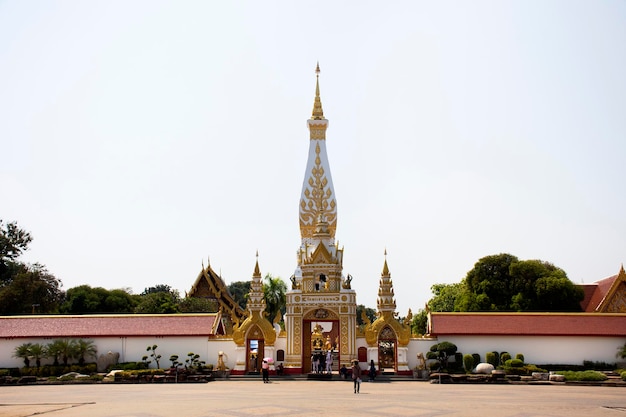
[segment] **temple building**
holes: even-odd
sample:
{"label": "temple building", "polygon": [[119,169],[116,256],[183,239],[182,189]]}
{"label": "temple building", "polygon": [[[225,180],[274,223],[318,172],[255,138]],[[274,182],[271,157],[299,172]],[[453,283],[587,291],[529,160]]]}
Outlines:
{"label": "temple building", "polygon": [[[372,360],[379,371],[409,376],[419,363],[419,358],[434,344],[445,340],[456,344],[460,352],[485,354],[494,351],[523,353],[528,363],[575,364],[585,360],[610,362],[615,359],[616,350],[626,342],[626,273],[622,267],[617,275],[584,286],[585,297],[581,305],[583,313],[429,313],[427,335],[410,334],[411,310],[403,321],[399,321],[391,274],[385,250],[378,285],[376,318],[371,322],[363,313],[361,326],[357,326],[357,295],[351,284],[352,276],[343,271],[344,250],[335,239],[338,223],[338,199],[334,191],[326,144],[329,123],[324,114],[320,92],[320,69],[317,65],[312,115],[307,121],[309,132],[309,147],[299,204],[300,241],[294,273],[287,284],[286,313],[272,322],[267,319],[259,254],[251,265],[250,288],[246,308],[241,308],[228,291],[227,285],[208,263],[201,270],[187,295],[215,300],[218,312],[202,314],[42,316],[22,316],[0,317],[0,367],[19,367],[21,362],[13,356],[14,349],[22,343],[46,343],[55,338],[83,338],[93,340],[100,353],[111,352],[118,354],[120,362],[140,361],[148,346],[158,345],[163,358],[195,352],[208,364],[215,364],[233,374],[259,373],[263,358],[282,366],[285,373],[299,374],[313,372],[315,358],[328,358],[333,372],[357,359],[364,369]],[[376,280],[377,272],[373,270],[371,276],[358,278]],[[278,323],[284,318],[284,330]]]}

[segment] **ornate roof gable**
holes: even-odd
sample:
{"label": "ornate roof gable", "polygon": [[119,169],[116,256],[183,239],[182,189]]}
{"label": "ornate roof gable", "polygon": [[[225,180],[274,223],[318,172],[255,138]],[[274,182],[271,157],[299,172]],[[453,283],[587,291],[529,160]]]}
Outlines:
{"label": "ornate roof gable", "polygon": [[608,313],[626,313],[626,272],[622,264],[619,272],[605,296],[596,309],[597,312]]}

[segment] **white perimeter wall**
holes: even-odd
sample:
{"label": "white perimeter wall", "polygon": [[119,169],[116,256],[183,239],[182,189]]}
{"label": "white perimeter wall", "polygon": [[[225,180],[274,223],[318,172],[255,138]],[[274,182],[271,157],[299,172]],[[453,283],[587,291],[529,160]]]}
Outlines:
{"label": "white perimeter wall", "polygon": [[[500,352],[507,351],[514,357],[518,353],[523,353],[526,363],[541,364],[582,364],[584,360],[615,363],[617,350],[626,343],[626,339],[621,337],[503,336],[450,336],[435,338],[415,338],[410,340],[407,353],[408,365],[411,370],[417,365],[417,353],[427,354],[431,346],[442,341],[448,341],[455,344],[460,352],[464,354],[478,353],[484,362],[486,352],[496,351]],[[179,355],[179,361],[183,363],[190,351],[196,354],[208,364],[216,365],[219,350],[226,353],[225,363],[231,369],[235,368],[237,357],[236,344],[230,339],[210,339],[203,337],[116,337],[84,339],[94,341],[98,349],[98,355],[113,352],[120,353],[120,362],[141,361],[142,357],[150,354],[146,350],[147,346],[158,345],[157,353],[161,355],[160,366],[167,369],[170,365],[169,357],[173,354]],[[23,367],[23,360],[13,357],[15,348],[24,343],[50,343],[53,339],[26,339],[0,339],[0,368],[15,367]],[[286,350],[286,337],[277,337],[274,347],[274,357],[279,349]],[[367,346],[364,338],[358,337],[356,347]],[[52,363],[49,359],[41,363]],[[151,368],[155,367],[156,363],[151,363]]]}
{"label": "white perimeter wall", "polygon": [[585,360],[597,362],[617,363],[616,353],[619,347],[624,345],[626,339],[619,337],[588,337],[566,336],[439,336],[438,341],[448,341],[455,344],[460,352],[464,354],[478,353],[483,361],[487,352],[495,351],[500,352],[509,352],[513,358],[518,353],[524,354],[525,363],[538,364],[582,364]]}
{"label": "white perimeter wall", "polygon": [[[223,351],[227,354],[226,365],[232,369],[235,365],[235,345],[231,339],[210,340],[205,336],[200,337],[121,337],[83,338],[83,340],[92,340],[97,347],[99,355],[111,352],[120,354],[119,362],[134,362],[141,361],[144,355],[151,356],[146,347],[157,345],[156,353],[161,355],[160,368],[168,368],[171,364],[169,357],[174,354],[179,356],[179,362],[184,362],[190,352],[200,355],[200,359],[209,364],[216,365],[218,352]],[[5,339],[0,342],[0,368],[17,367],[24,366],[23,360],[18,358],[12,358],[16,347],[25,343],[37,343],[46,344],[50,343],[55,339],[20,338],[18,339]],[[41,364],[51,364],[53,359],[46,359]],[[150,367],[155,369],[156,365],[153,360]],[[31,360],[31,366],[35,364]]]}

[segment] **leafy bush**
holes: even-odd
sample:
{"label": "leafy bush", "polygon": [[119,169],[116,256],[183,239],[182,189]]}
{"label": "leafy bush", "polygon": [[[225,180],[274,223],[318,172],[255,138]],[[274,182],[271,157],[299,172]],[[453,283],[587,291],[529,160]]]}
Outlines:
{"label": "leafy bush", "polygon": [[511,359],[511,355],[507,352],[502,352],[500,355],[500,362],[503,364],[505,364],[507,360],[509,360]]}
{"label": "leafy bush", "polygon": [[592,370],[587,370],[583,371],[559,371],[558,373],[565,376],[566,381],[603,381],[609,378],[604,374],[604,373]]}
{"label": "leafy bush", "polygon": [[[544,373],[548,370],[541,368],[537,367],[536,365],[530,364],[525,365],[518,367],[508,366],[505,364],[503,368],[507,374],[516,375],[530,375],[534,372],[540,372]],[[516,361],[519,359],[512,359],[509,361]]]}
{"label": "leafy bush", "polygon": [[436,361],[428,364],[428,366],[431,371],[435,371],[439,370],[439,369],[441,365],[438,361]]}
{"label": "leafy bush", "polygon": [[620,375],[622,379],[622,380],[626,381],[626,371],[622,371],[620,374]]}
{"label": "leafy bush", "polygon": [[505,367],[518,368],[520,368],[524,366],[524,364],[521,360],[517,359],[508,359],[505,363]]}
{"label": "leafy bush", "polygon": [[454,355],[454,362],[449,362],[447,367],[449,372],[460,372],[464,371],[463,366],[463,354],[457,351]]}
{"label": "leafy bush", "polygon": [[474,364],[474,359],[473,355],[467,354],[463,356],[463,365],[466,372],[466,373],[470,373],[473,369],[475,365]]}
{"label": "leafy bush", "polygon": [[498,365],[498,361],[497,363],[496,358],[494,352],[487,352],[485,356],[486,360],[486,362],[492,364],[494,367],[495,369]]}
{"label": "leafy bush", "polygon": [[525,359],[523,354],[519,353],[517,353],[515,359],[518,359],[522,361],[523,362],[525,362]]}
{"label": "leafy bush", "polygon": [[437,352],[428,351],[426,355],[426,359],[433,360],[437,360],[438,358],[438,356]]}
{"label": "leafy bush", "polygon": [[126,371],[137,370],[142,369],[146,369],[146,366],[144,362],[124,362],[122,363],[115,364],[107,366],[107,372],[109,372],[113,370],[118,369]]}
{"label": "leafy bush", "polygon": [[479,354],[477,353],[473,353],[472,356],[474,360],[474,368],[477,364],[481,363],[481,358]]}
{"label": "leafy bush", "polygon": [[94,363],[90,363],[85,365],[77,365],[77,364],[69,366],[57,365],[59,366],[51,365],[45,365],[38,368],[34,367],[24,367],[20,369],[20,376],[34,376],[46,378],[49,377],[54,377],[66,374],[70,372],[75,372],[89,375],[97,372],[97,365]]}

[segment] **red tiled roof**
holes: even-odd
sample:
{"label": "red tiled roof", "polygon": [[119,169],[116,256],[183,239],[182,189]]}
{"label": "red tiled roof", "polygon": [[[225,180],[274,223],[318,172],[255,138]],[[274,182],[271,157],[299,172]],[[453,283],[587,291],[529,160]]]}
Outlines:
{"label": "red tiled roof", "polygon": [[445,335],[512,335],[547,336],[626,336],[626,314],[608,314],[596,313],[592,314],[580,313],[437,313],[433,312],[430,317],[431,331],[432,336]]}
{"label": "red tiled roof", "polygon": [[586,295],[581,303],[582,311],[589,312],[597,311],[596,310],[607,294],[618,276],[617,274],[613,276],[609,277],[591,284],[581,285]]}
{"label": "red tiled roof", "polygon": [[215,314],[181,315],[130,315],[38,316],[10,316],[0,317],[0,338],[47,337],[61,338],[66,337],[96,337],[119,336],[206,336],[213,335],[219,315]]}

